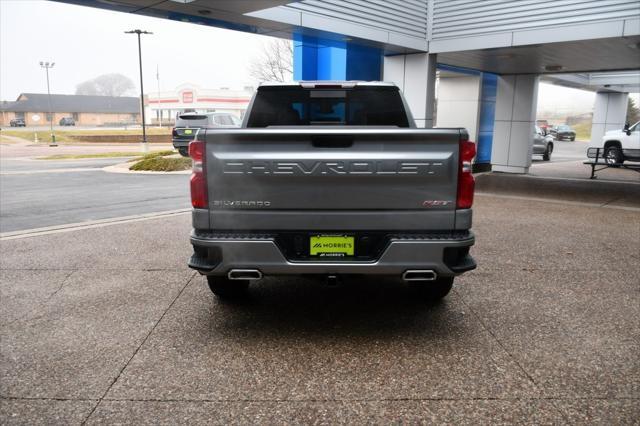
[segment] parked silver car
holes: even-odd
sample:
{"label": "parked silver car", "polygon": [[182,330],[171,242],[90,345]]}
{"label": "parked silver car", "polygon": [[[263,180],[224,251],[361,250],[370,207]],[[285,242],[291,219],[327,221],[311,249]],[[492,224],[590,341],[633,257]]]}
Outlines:
{"label": "parked silver car", "polygon": [[543,131],[540,127],[536,126],[533,137],[533,155],[541,155],[544,161],[550,161],[554,146],[553,144],[554,138],[550,135],[545,135]]}

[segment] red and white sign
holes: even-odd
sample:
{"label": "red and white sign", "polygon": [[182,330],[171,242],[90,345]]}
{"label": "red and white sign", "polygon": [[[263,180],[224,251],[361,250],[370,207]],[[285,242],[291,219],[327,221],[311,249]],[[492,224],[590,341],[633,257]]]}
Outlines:
{"label": "red and white sign", "polygon": [[183,92],[182,93],[182,102],[185,103],[193,103],[194,98],[193,91],[185,91]]}

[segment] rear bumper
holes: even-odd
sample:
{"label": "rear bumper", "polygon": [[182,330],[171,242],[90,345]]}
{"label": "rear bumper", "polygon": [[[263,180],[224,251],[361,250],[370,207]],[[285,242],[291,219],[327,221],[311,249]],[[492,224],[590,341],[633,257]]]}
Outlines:
{"label": "rear bumper", "polygon": [[454,276],[476,268],[476,262],[469,254],[469,248],[476,241],[472,232],[449,234],[428,234],[392,237],[379,257],[373,261],[292,261],[286,258],[278,246],[274,237],[266,234],[262,235],[239,236],[201,233],[194,231],[191,236],[194,253],[189,262],[189,266],[204,275],[225,276],[232,269],[257,269],[266,275],[321,274],[355,274],[402,275],[407,269],[433,270],[440,276]]}
{"label": "rear bumper", "polygon": [[558,140],[565,139],[570,139],[575,138],[575,134],[557,134],[556,137]]}
{"label": "rear bumper", "polygon": [[190,143],[192,139],[177,139],[173,138],[172,141],[174,148],[178,149],[179,148],[188,148],[189,144]]}

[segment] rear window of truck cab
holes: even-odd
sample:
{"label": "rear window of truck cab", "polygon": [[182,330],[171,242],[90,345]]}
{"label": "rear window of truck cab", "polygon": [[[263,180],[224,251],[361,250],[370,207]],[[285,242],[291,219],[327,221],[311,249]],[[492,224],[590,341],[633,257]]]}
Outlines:
{"label": "rear window of truck cab", "polygon": [[179,116],[175,123],[175,127],[207,127],[210,123],[209,116],[202,114],[203,115],[191,114],[186,114]]}
{"label": "rear window of truck cab", "polygon": [[397,87],[381,86],[358,86],[351,88],[308,88],[288,86],[278,87],[268,87],[259,88],[254,100],[246,127],[255,128],[274,126],[339,125],[370,126],[386,126],[409,127],[407,114]]}

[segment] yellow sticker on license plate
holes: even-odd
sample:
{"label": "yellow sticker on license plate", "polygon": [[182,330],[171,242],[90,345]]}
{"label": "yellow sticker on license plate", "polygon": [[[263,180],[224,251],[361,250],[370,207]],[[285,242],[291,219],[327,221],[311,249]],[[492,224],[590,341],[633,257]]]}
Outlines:
{"label": "yellow sticker on license plate", "polygon": [[335,256],[337,257],[342,256],[354,256],[354,236],[334,235],[318,235],[310,237],[310,256]]}
{"label": "yellow sticker on license plate", "polygon": [[185,135],[191,135],[193,133],[191,129],[185,129],[184,132]]}

